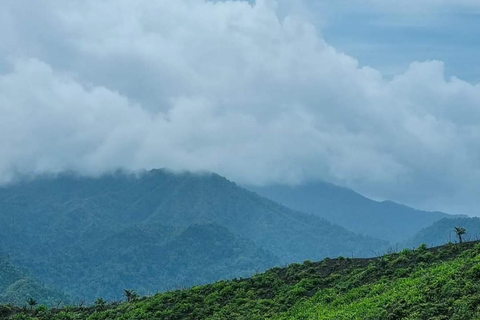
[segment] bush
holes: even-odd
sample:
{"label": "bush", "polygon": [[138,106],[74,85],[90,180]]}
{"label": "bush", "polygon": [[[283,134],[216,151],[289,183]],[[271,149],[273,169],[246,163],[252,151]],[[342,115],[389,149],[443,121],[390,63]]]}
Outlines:
{"label": "bush", "polygon": [[7,305],[0,305],[0,318],[3,318],[9,316],[12,312],[13,311],[11,307]]}

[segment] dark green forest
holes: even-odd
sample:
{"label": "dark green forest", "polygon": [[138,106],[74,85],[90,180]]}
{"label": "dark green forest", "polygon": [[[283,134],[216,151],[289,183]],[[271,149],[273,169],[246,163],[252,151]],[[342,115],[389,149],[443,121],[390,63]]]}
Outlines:
{"label": "dark green forest", "polygon": [[274,266],[341,255],[361,257],[369,256],[388,247],[388,242],[369,237],[360,236],[318,217],[292,210],[244,189],[216,174],[172,173],[166,170],[153,170],[135,175],[119,172],[95,178],[80,177],[73,174],[20,179],[15,183],[0,188],[0,253],[10,256],[12,263],[23,272],[67,295],[73,301],[93,302],[98,297],[110,300],[119,299],[124,288],[131,288],[143,295],[236,277],[245,277]]}
{"label": "dark green forest", "polygon": [[275,268],[247,279],[235,279],[187,289],[157,294],[149,297],[133,298],[128,302],[107,304],[101,300],[91,307],[70,306],[61,309],[49,308],[42,306],[24,309],[11,306],[0,307],[0,312],[5,319],[52,320],[161,319],[169,320],[236,319],[252,320],[277,319],[385,320],[404,319],[438,320],[443,319],[455,320],[476,319],[480,318],[480,242],[452,244],[429,249],[424,244],[416,250],[407,249],[376,258],[364,259],[354,259],[343,257],[315,262],[307,261],[302,264],[293,264],[285,268]]}
{"label": "dark green forest", "polygon": [[27,297],[34,299],[38,303],[47,305],[62,304],[68,303],[70,301],[66,297],[53,289],[49,288],[23,273],[17,268],[16,268],[8,258],[4,256],[0,256],[0,304],[7,304],[22,305],[26,303]]}

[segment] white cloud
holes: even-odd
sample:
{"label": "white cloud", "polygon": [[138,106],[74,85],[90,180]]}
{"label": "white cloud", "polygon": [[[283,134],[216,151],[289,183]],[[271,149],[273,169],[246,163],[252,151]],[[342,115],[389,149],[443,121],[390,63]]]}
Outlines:
{"label": "white cloud", "polygon": [[39,7],[25,9],[13,1],[7,1],[3,23],[14,28],[15,38],[9,37],[0,49],[0,88],[0,177],[6,182],[16,172],[54,172],[74,169],[91,175],[119,167],[135,169],[159,167],[216,171],[242,183],[298,182],[320,178],[350,186],[377,197],[391,198],[420,205],[457,210],[456,201],[461,197],[465,210],[476,208],[475,190],[479,188],[480,154],[480,87],[454,78],[445,80],[443,63],[437,61],[413,62],[407,71],[388,81],[378,70],[359,66],[355,59],[338,52],[324,41],[313,26],[299,16],[278,17],[275,1],[263,0],[254,5],[243,2],[206,2],[202,0],[146,0],[58,1],[50,0]]}

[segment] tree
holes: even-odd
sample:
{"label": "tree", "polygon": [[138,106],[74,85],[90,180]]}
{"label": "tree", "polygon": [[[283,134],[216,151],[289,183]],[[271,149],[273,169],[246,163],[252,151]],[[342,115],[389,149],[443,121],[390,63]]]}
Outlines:
{"label": "tree", "polygon": [[459,241],[460,245],[463,241],[462,235],[465,235],[466,233],[466,229],[461,227],[454,227],[456,234],[457,235],[459,239]]}
{"label": "tree", "polygon": [[104,307],[106,305],[106,301],[104,299],[100,298],[98,298],[95,302],[95,306],[100,307]]}
{"label": "tree", "polygon": [[35,301],[34,299],[30,297],[27,301],[27,302],[30,307],[30,309],[33,309],[34,306],[37,305],[36,299]]}
{"label": "tree", "polygon": [[135,301],[138,297],[138,295],[135,291],[126,289],[124,290],[124,294],[127,300],[127,302],[131,302]]}

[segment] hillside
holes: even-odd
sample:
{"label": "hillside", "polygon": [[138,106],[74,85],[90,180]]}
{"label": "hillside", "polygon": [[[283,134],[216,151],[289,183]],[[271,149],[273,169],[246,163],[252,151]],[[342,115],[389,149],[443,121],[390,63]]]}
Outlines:
{"label": "hillside", "polygon": [[51,289],[46,287],[33,279],[24,274],[17,268],[4,256],[0,256],[0,304],[9,304],[24,305],[29,298],[35,299],[38,303],[45,304],[55,304],[68,302],[68,299],[63,295]]}
{"label": "hillside", "polygon": [[[224,278],[244,276],[271,266],[331,256],[368,256],[388,245],[382,241],[357,235],[318,217],[294,211],[254,194],[215,174],[172,173],[165,170],[153,170],[136,175],[119,172],[95,178],[79,177],[72,174],[65,174],[28,179],[0,188],[0,234],[5,241],[0,249],[10,254],[16,264],[27,269],[37,278],[66,292],[75,299],[91,301],[100,296],[111,299],[119,297],[123,289],[132,288],[143,294],[218,280]],[[199,232],[200,239],[193,241],[189,238],[192,232]],[[215,252],[224,253],[221,259],[211,258]],[[216,227],[203,227],[202,231],[192,225],[212,225]],[[196,250],[185,250],[193,247],[186,244],[196,245]],[[212,251],[212,244],[220,246]],[[203,238],[202,233],[210,234]]]}
{"label": "hillside", "polygon": [[296,186],[276,185],[260,187],[247,186],[246,188],[255,192],[260,195],[293,209],[314,214],[357,233],[383,239],[395,243],[407,240],[420,230],[443,218],[454,216],[439,212],[428,212],[415,209],[389,201],[379,202],[369,199],[349,189],[322,182],[317,182]]}
{"label": "hillside", "polygon": [[99,297],[111,300],[120,298],[124,289],[133,288],[142,294],[150,294],[155,292],[187,287],[239,276],[249,276],[256,272],[264,270],[279,263],[277,258],[270,253],[260,248],[250,241],[242,239],[234,235],[225,228],[214,224],[204,225],[193,225],[186,228],[172,227],[154,224],[133,226],[117,233],[109,234],[97,241],[82,242],[81,246],[68,246],[62,250],[43,251],[42,255],[26,254],[18,254],[16,258],[34,274],[54,287],[62,289],[77,300],[85,300],[90,303]]}
{"label": "hillside", "polygon": [[29,311],[17,309],[5,309],[3,313],[16,314],[15,319],[87,319],[91,320],[114,319],[163,319],[167,320],[236,319],[254,320],[275,319],[334,320],[437,319],[462,320],[480,318],[480,242],[460,245],[448,245],[431,249],[422,247],[415,251],[405,250],[399,253],[371,259],[355,259],[341,258],[291,265],[286,268],[275,268],[247,279],[239,279],[155,295],[127,303],[105,305],[101,304],[86,308],[75,308]]}
{"label": "hillside", "polygon": [[463,237],[464,240],[469,241],[480,240],[480,218],[452,218],[450,219],[443,219],[436,222],[432,225],[420,231],[410,239],[404,243],[404,247],[414,247],[424,243],[430,246],[435,246],[442,245],[449,242],[458,242],[458,238],[454,230],[454,227],[461,227],[465,228],[467,232]]}

